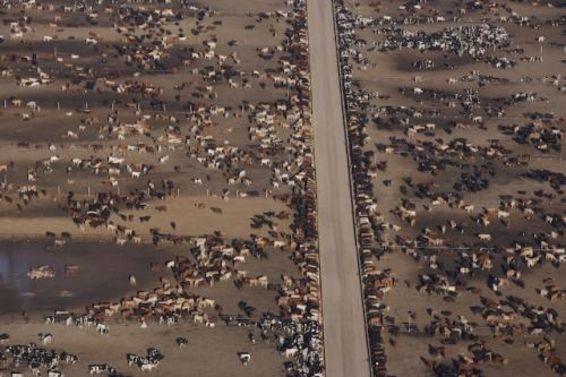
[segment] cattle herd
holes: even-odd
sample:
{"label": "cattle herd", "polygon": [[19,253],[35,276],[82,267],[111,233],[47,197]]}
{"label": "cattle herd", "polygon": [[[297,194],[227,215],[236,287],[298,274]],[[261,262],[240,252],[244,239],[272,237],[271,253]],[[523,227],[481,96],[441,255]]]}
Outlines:
{"label": "cattle herd", "polygon": [[563,151],[565,82],[563,77],[566,21],[563,2],[477,1],[334,1],[341,76],[348,133],[360,260],[372,373],[376,376],[471,376],[566,375],[564,324],[566,281],[561,270],[566,258],[564,231],[566,226],[566,174]]}
{"label": "cattle herd", "polygon": [[[109,0],[85,1],[0,0],[0,307],[0,376],[167,375],[284,375],[290,377],[320,377],[325,375],[321,300],[306,0],[266,1]],[[561,272],[566,261],[566,173],[563,150],[566,46],[566,18],[563,1],[409,0],[405,1],[334,0],[336,35],[352,183],[359,262],[372,376],[468,377],[566,374],[566,280]]]}
{"label": "cattle herd", "polygon": [[[7,151],[0,153],[0,211],[20,226],[5,225],[0,234],[36,246],[38,258],[27,262],[27,274],[9,270],[0,251],[0,300],[19,300],[25,324],[14,319],[14,314],[0,307],[1,335],[0,376],[129,375],[147,371],[167,376],[192,374],[192,356],[220,352],[236,342],[238,348],[216,366],[223,372],[236,360],[235,376],[253,372],[258,367],[291,376],[322,376],[323,366],[316,214],[316,189],[313,159],[306,12],[305,0],[292,0],[263,5],[251,4],[249,11],[228,0],[199,7],[188,1],[152,0],[114,0],[62,2],[1,0],[0,58],[2,97],[0,140]],[[113,275],[114,267],[104,262],[104,255],[152,246],[155,251],[146,270],[132,270],[125,254],[117,269],[130,269],[126,275]],[[104,298],[93,302],[89,295],[78,297],[72,287],[85,276],[101,280],[93,295]],[[91,266],[72,256],[80,251],[82,242],[92,242],[93,237],[100,242],[92,247],[101,255]],[[195,344],[208,340],[188,334],[198,328],[211,333],[225,332],[227,338],[200,350]],[[41,304],[41,294],[60,286],[65,285],[56,302]],[[29,326],[41,329],[40,346],[29,342]],[[249,234],[234,234],[229,227],[249,222]],[[187,223],[210,229],[203,233],[193,233]],[[243,209],[225,219],[233,204]],[[16,285],[10,278],[21,282],[22,292],[11,293]],[[124,346],[118,334],[132,340]],[[76,356],[59,349],[77,350]],[[271,359],[262,360],[268,348]]]}

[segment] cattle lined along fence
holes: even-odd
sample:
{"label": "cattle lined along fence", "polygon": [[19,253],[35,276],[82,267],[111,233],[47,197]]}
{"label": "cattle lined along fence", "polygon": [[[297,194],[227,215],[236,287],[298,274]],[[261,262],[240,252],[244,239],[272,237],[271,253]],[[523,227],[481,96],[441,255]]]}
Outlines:
{"label": "cattle lined along fence", "polygon": [[[297,351],[285,365],[288,375],[299,376],[321,376],[324,370],[322,352],[319,309],[320,303],[319,294],[318,237],[316,223],[316,194],[312,161],[312,147],[308,67],[308,45],[305,41],[306,27],[305,0],[287,1],[292,7],[286,21],[287,26],[282,48],[291,56],[284,55],[280,59],[285,69],[285,83],[290,89],[282,110],[277,102],[266,103],[264,111],[252,111],[259,129],[266,132],[267,137],[258,132],[257,139],[262,143],[261,148],[269,151],[283,149],[287,152],[284,178],[276,178],[278,182],[293,186],[291,194],[280,194],[281,201],[287,204],[293,212],[292,239],[290,246],[280,240],[280,248],[292,247],[292,259],[302,273],[301,277],[287,279],[284,297],[278,297],[279,313],[276,318],[262,318],[262,323],[275,333],[283,328],[286,342],[277,348],[281,351]],[[254,286],[259,284],[268,286],[267,276],[259,277],[234,276],[225,262],[241,261],[245,254],[260,258],[265,255],[265,246],[271,239],[255,237],[236,251],[217,236],[195,239],[193,251],[202,258],[180,258],[167,262],[167,266],[176,274],[176,280],[189,286],[200,286],[230,279],[239,284]],[[180,295],[170,282],[162,281],[162,287],[153,292],[139,293],[131,299],[125,299],[117,303],[94,303],[87,308],[88,316],[85,320],[91,321],[90,316],[110,317],[119,312],[132,320],[137,316],[156,318],[166,310],[173,315],[185,315],[200,304],[193,299]],[[133,230],[108,221],[110,214],[105,208],[124,208],[123,204],[145,209],[148,203],[141,190],[123,200],[112,193],[102,192],[84,205],[74,200],[65,208],[76,224],[84,228],[105,226],[116,234],[116,242],[123,246],[135,234]],[[269,117],[280,117],[293,132],[289,138],[289,146],[280,146],[284,141],[274,137],[275,132],[267,129],[274,119],[261,120],[269,111]],[[160,242],[184,243],[190,240],[171,233],[162,233],[156,230],[151,232],[156,245]],[[92,158],[85,164],[76,156],[76,166],[106,173]],[[129,172],[134,179],[151,170],[148,165],[143,164],[147,171],[130,167]],[[97,103],[89,98],[88,107],[85,101],[85,109],[96,109]],[[197,119],[200,126],[209,120],[206,114]],[[173,106],[163,107],[155,106],[154,110],[176,110]],[[142,110],[134,103],[129,103],[131,111]],[[194,318],[195,322],[209,322],[200,315]],[[60,98],[59,109],[66,107],[65,98]],[[169,193],[159,193],[161,198],[169,195],[175,185],[171,184]],[[82,116],[82,111],[67,113]],[[115,165],[123,164],[118,161],[107,161]],[[115,167],[112,174],[119,174],[119,168]],[[143,131],[143,127],[135,125],[138,132]],[[72,139],[78,139],[77,133],[72,133]],[[128,137],[128,132],[121,132],[122,137]],[[95,371],[107,369],[96,366]],[[235,157],[238,150],[230,151]],[[207,113],[212,109],[203,107]],[[174,139],[176,144],[183,141]],[[144,320],[143,327],[148,327]]]}
{"label": "cattle lined along fence", "polygon": [[[365,110],[364,105],[387,115],[386,107],[381,108],[369,105],[369,100],[361,97],[368,94],[352,83],[352,65],[349,60],[351,55],[351,45],[356,42],[354,26],[356,18],[344,5],[344,0],[334,0],[336,11],[335,16],[338,21],[336,25],[339,31],[340,62],[342,86],[342,94],[344,99],[349,139],[351,171],[356,197],[360,199],[355,201],[356,211],[360,215],[355,222],[360,238],[362,257],[360,261],[366,266],[375,268],[373,253],[382,250],[387,250],[387,243],[372,231],[370,223],[371,213],[370,209],[376,205],[373,195],[373,185],[364,156],[364,143],[363,122],[360,118]],[[371,357],[375,367],[372,371],[377,376],[387,376],[385,351],[383,345],[383,330],[396,326],[382,323],[386,306],[381,298],[369,299],[370,289],[364,291],[367,305],[373,312],[366,323],[370,332],[370,342],[374,342],[376,354],[371,349]],[[436,288],[434,279],[428,278],[429,283],[423,287],[425,292],[442,294],[444,290],[452,293],[454,286]],[[457,117],[422,114],[415,111],[404,118],[406,124],[413,118],[451,119]],[[441,246],[446,250],[490,250],[479,245],[465,249],[443,245],[438,242],[431,242],[430,251]],[[565,257],[563,248],[540,248],[546,253],[545,258],[557,259],[556,254]],[[408,251],[416,248],[427,249],[429,245],[407,241],[404,245],[397,247]],[[467,117],[473,123],[484,125],[483,117],[468,112]],[[403,152],[396,146],[391,146],[386,153],[410,155],[411,151]],[[508,120],[525,118],[507,117],[500,111],[497,117],[490,117],[489,122],[504,118]],[[502,284],[498,279],[487,285],[496,292]],[[506,43],[507,35],[498,36],[500,30],[496,30],[496,43]],[[511,103],[523,101],[525,92],[512,96]],[[372,283],[371,272],[362,271],[364,286],[368,280]],[[482,241],[489,241],[492,237],[486,233],[475,234]],[[492,33],[491,29],[480,27],[475,29],[481,34]],[[562,156],[557,157],[542,154],[542,159],[550,159],[563,160]],[[527,260],[528,264],[536,264],[541,255]],[[414,88],[414,94],[424,94],[423,89]],[[525,254],[531,254],[534,250],[526,245]],[[377,249],[371,245],[377,239],[381,245]],[[536,99],[528,96],[525,100],[532,102]],[[514,248],[505,248],[511,252],[519,252]],[[473,45],[475,40],[471,39],[468,44]],[[514,159],[527,157],[518,155]],[[551,218],[547,222],[552,223],[555,219]],[[386,280],[387,276],[378,279]],[[451,326],[453,330],[458,324]]]}
{"label": "cattle lined along fence", "polygon": [[[139,103],[140,106],[138,110],[141,115],[160,114],[166,113],[169,114],[188,115],[194,113],[194,110],[189,109],[183,110],[184,109],[174,110],[163,110],[143,109]],[[429,108],[428,110],[431,114],[420,116],[423,118],[429,119],[450,120],[462,120],[462,115],[438,115],[433,113],[440,112],[441,109],[435,108]],[[507,120],[512,121],[525,121],[524,117],[513,116],[503,115],[505,116],[487,118],[481,122],[485,123],[491,121],[491,122]],[[54,110],[61,111],[60,101],[53,107],[44,106],[40,109],[45,111]],[[243,114],[242,110],[234,111],[234,108],[232,112],[227,112],[223,115],[218,115],[216,116],[228,117],[232,114]],[[376,83],[380,80],[363,79],[358,81],[362,82],[369,82]],[[123,103],[120,103],[122,108],[127,108],[127,104]],[[18,107],[8,107],[4,104],[4,108],[18,109]],[[75,110],[75,108],[68,108],[65,110]],[[231,107],[228,105],[218,106],[221,107]],[[83,111],[77,111],[77,114],[81,114]],[[413,118],[417,118],[417,116],[407,116]],[[118,104],[113,104],[114,107],[118,107]],[[90,113],[91,109],[86,111]],[[396,81],[402,80],[400,78]],[[393,80],[395,78],[389,78]]]}
{"label": "cattle lined along fence", "polygon": [[[390,246],[375,246],[374,248],[377,250],[405,249],[418,250],[446,250],[459,252],[460,251],[468,251],[472,250],[485,251],[497,251],[506,248],[504,247],[485,247],[479,246],[475,247],[463,246],[456,246],[452,247],[448,246],[416,246],[416,247],[401,245],[392,245]],[[529,250],[534,251],[538,251],[542,252],[547,251],[559,251],[565,249],[545,248],[540,248],[528,247]],[[522,249],[516,249],[520,251]]]}
{"label": "cattle lined along fence", "polygon": [[[45,240],[45,233],[26,233],[0,232],[0,240],[12,240],[12,238],[14,242],[19,242],[23,241],[26,242],[30,242],[40,239]],[[86,233],[86,232],[79,235],[75,235],[74,239],[79,241],[89,239],[97,240],[97,242],[102,243],[107,242],[104,240],[100,240],[100,234]],[[73,225],[70,221],[68,225]],[[60,218],[65,219],[64,216]],[[23,240],[22,238],[27,238]]]}
{"label": "cattle lined along fence", "polygon": [[[358,78],[357,81],[362,82],[376,83],[385,80],[397,81],[408,81],[415,82],[415,78],[417,78],[417,82],[422,83],[429,81],[432,82],[438,81],[433,79],[427,79],[421,76],[385,76],[380,76],[376,79],[368,78]],[[520,84],[525,81],[519,80],[515,80],[507,79],[509,84]],[[537,82],[534,83],[542,85],[549,83],[544,81],[544,78],[536,78]],[[454,84],[458,83],[465,84],[469,83],[469,81],[464,80],[460,79],[456,79],[455,83],[451,82],[450,83]],[[515,118],[524,120],[524,118],[518,117],[513,117]]]}
{"label": "cattle lined along fence", "polygon": [[369,365],[370,376],[375,377],[372,358],[372,349],[369,335],[368,318],[368,314],[365,295],[365,291],[362,274],[361,257],[360,232],[357,221],[356,204],[355,196],[356,192],[354,185],[352,174],[352,164],[350,148],[350,136],[348,132],[349,122],[347,111],[347,106],[344,95],[344,84],[341,60],[341,45],[339,37],[339,31],[337,27],[336,11],[336,0],[332,0],[332,9],[334,40],[336,47],[337,59],[337,69],[339,77],[340,96],[342,119],[344,127],[343,131],[345,136],[347,165],[348,169],[348,182],[352,207],[352,213],[355,245],[356,249],[358,272],[363,312],[364,318],[365,339],[368,352],[367,358]]}
{"label": "cattle lined along fence", "polygon": [[[566,160],[566,156],[558,155],[549,154],[523,154],[516,156],[521,160],[529,161],[534,160],[545,160],[564,161]],[[16,142],[0,141],[0,147],[7,146],[22,148],[31,148],[36,146],[31,143],[26,146],[21,146]],[[393,155],[407,155],[411,152],[409,151],[394,150],[394,151],[383,152],[384,154]],[[83,143],[74,144],[74,148],[83,148],[87,150],[92,148],[92,144],[88,144],[86,141]],[[469,157],[472,159],[481,159],[478,157]],[[111,148],[116,145],[111,145],[106,148]],[[116,180],[122,180],[125,178],[116,178]],[[59,147],[63,148],[64,145]],[[0,172],[1,174],[5,172]],[[133,153],[131,154],[138,155]]]}
{"label": "cattle lined along fence", "polygon": [[[325,330],[323,325],[324,321],[324,312],[322,303],[324,299],[324,293],[320,283],[319,284],[320,321],[321,327],[322,355],[324,368],[326,367],[326,363]],[[311,189],[316,198],[317,193],[316,164],[316,151],[314,142],[311,143],[313,174],[313,180],[308,182],[312,185]],[[307,74],[309,78],[309,87],[311,96],[309,99],[309,107],[312,113],[312,85],[311,87],[312,79],[311,70],[309,69]],[[320,256],[320,241],[317,233],[317,238],[316,242],[317,252]],[[309,41],[309,30],[307,22],[306,33],[306,40]],[[305,0],[305,14],[308,14],[308,1]],[[318,213],[318,207],[319,203],[317,198],[315,201],[316,210]],[[318,215],[315,221],[317,229],[318,227]],[[319,281],[321,281],[320,272],[319,268]],[[324,377],[326,374],[326,370],[324,370]],[[309,57],[309,66],[310,64],[310,55]],[[291,232],[291,241],[293,236]]]}

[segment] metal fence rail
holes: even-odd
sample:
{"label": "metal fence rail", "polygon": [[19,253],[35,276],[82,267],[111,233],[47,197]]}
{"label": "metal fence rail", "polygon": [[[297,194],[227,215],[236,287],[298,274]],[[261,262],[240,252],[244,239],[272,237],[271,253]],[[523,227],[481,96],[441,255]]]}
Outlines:
{"label": "metal fence rail", "polygon": [[352,205],[353,224],[354,230],[357,255],[357,259],[359,282],[361,289],[361,297],[364,319],[365,335],[368,352],[367,358],[369,366],[370,375],[374,376],[371,353],[371,344],[369,339],[368,314],[364,292],[365,292],[362,278],[361,259],[361,247],[359,241],[360,234],[357,220],[356,209],[356,205],[354,181],[352,173],[351,152],[351,145],[348,130],[349,120],[347,114],[347,107],[344,95],[343,79],[343,75],[340,56],[341,48],[337,26],[336,13],[336,5],[335,0],[331,0],[332,4],[333,25],[337,56],[337,61],[340,89],[340,97],[346,144],[346,154],[349,171],[348,175],[349,179],[350,194]]}

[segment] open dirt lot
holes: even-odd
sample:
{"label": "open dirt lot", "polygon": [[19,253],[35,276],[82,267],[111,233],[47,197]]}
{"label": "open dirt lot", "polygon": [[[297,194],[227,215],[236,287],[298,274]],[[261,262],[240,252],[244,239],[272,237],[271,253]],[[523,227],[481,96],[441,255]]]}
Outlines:
{"label": "open dirt lot", "polygon": [[7,1],[0,6],[0,325],[0,376],[45,375],[50,377],[101,374],[109,376],[138,375],[149,369],[154,376],[242,376],[313,375],[323,370],[318,281],[318,259],[313,158],[311,133],[306,10],[304,1],[76,1]]}
{"label": "open dirt lot", "polygon": [[482,2],[438,1],[416,2],[336,1],[350,136],[357,191],[357,208],[362,245],[363,272],[375,374],[379,375],[412,376],[550,376],[566,374],[565,301],[564,252],[566,163],[563,144],[565,128],[565,66],[564,9],[559,2]]}

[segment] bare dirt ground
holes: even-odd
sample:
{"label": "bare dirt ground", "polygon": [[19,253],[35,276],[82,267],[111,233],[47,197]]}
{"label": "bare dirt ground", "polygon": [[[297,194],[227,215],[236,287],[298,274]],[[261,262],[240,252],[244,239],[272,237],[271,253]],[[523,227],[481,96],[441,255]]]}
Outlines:
{"label": "bare dirt ground", "polygon": [[[56,339],[50,347],[59,350],[72,350],[81,361],[65,368],[65,374],[71,376],[89,376],[86,366],[91,364],[110,363],[121,372],[136,375],[140,373],[129,367],[124,353],[144,354],[147,348],[157,347],[168,358],[150,375],[163,376],[194,374],[210,376],[225,376],[227,370],[233,370],[236,375],[280,375],[284,373],[282,366],[284,359],[274,351],[275,342],[264,342],[253,345],[246,345],[246,349],[255,354],[257,361],[243,370],[236,354],[242,351],[242,339],[246,339],[248,330],[236,327],[213,329],[183,324],[170,327],[160,326],[151,326],[146,329],[141,329],[136,324],[122,323],[118,324],[110,324],[111,334],[105,337],[98,335],[94,329],[84,329],[50,326],[49,330]],[[37,338],[37,334],[46,330],[46,325],[34,323],[25,324],[21,321],[2,326],[3,331],[10,333],[14,344],[25,344]],[[181,349],[176,346],[174,339],[180,335],[189,339],[190,345]]]}
{"label": "bare dirt ground", "polygon": [[[0,361],[0,376],[18,372],[31,376],[31,362],[16,364],[7,347],[34,342],[45,348],[78,356],[78,362],[51,367],[69,376],[87,376],[91,365],[103,365],[99,372],[109,376],[139,375],[143,366],[151,364],[154,376],[275,376],[290,373],[307,361],[297,353],[280,354],[293,346],[309,352],[309,368],[319,368],[321,351],[317,284],[316,231],[311,214],[314,209],[312,154],[310,150],[308,66],[303,3],[299,1],[103,1],[96,5],[59,1],[6,1],[0,8],[0,309],[0,351],[7,351]],[[317,333],[306,339],[290,342],[297,335],[311,331],[288,332],[288,326],[305,326]],[[148,348],[156,347],[165,358],[159,363],[143,358]],[[52,343],[42,345],[38,333],[52,333]],[[44,271],[54,275],[30,279],[30,274]],[[126,353],[141,355],[128,367]],[[187,347],[177,347],[179,336],[188,340]],[[45,376],[48,372],[43,358],[38,368]],[[239,357],[240,353],[250,353],[249,363]],[[277,320],[261,322],[270,315]]]}
{"label": "bare dirt ground", "polygon": [[[357,108],[364,155],[375,205],[369,217],[376,242],[372,247],[373,260],[379,272],[368,273],[366,291],[384,305],[373,318],[374,329],[382,335],[387,374],[398,376],[529,376],[549,376],[566,374],[564,319],[566,315],[564,265],[564,235],[566,204],[563,190],[565,182],[564,119],[564,8],[558,8],[559,2],[426,2],[344,1],[354,33],[348,54],[355,97],[352,103]],[[483,23],[504,29],[510,45],[486,49],[484,57],[473,59],[463,46],[461,57],[450,48],[425,46],[425,42],[440,41],[441,33],[460,35]],[[454,336],[453,330],[471,322],[472,338]],[[551,301],[543,287],[551,286],[559,292]],[[526,311],[511,304],[514,299],[524,303]],[[540,310],[541,322],[527,313]],[[399,47],[400,40],[414,40],[414,44]],[[424,281],[429,277],[443,277],[438,281]],[[550,313],[550,323],[542,320]]]}

